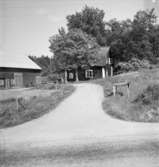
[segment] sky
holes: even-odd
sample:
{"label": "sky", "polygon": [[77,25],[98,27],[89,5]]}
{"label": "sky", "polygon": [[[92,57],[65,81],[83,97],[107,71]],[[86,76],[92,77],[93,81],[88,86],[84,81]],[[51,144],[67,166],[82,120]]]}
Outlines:
{"label": "sky", "polygon": [[30,54],[32,55],[39,56],[43,54],[51,56],[53,54],[49,50],[49,38],[53,35],[57,34],[59,27],[66,27],[66,16],[70,14],[74,14],[76,11],[80,11],[86,5],[93,7],[96,7],[105,11],[105,16],[104,20],[107,21],[113,18],[116,18],[120,20],[130,18],[132,19],[134,14],[139,10],[144,8],[144,0],[0,0],[0,56],[5,54],[13,56],[16,55],[26,56]]}

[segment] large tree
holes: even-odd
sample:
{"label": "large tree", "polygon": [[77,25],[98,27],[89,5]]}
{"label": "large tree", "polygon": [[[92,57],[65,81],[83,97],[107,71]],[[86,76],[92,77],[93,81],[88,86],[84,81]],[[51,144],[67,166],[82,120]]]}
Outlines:
{"label": "large tree", "polygon": [[134,58],[141,60],[141,61],[146,59],[147,60],[154,63],[159,52],[158,41],[159,43],[158,36],[158,27],[155,25],[156,21],[156,17],[154,14],[153,8],[151,11],[138,11],[134,17],[133,21],[128,20],[126,21],[120,22],[116,20],[112,20],[106,24],[110,27],[107,30],[107,40],[111,47],[111,50],[112,56],[116,63],[123,61],[127,62]]}
{"label": "large tree", "polygon": [[76,78],[78,81],[78,69],[83,66],[89,66],[90,61],[94,59],[93,55],[95,55],[98,47],[98,44],[97,44],[95,39],[81,30],[79,29],[71,29],[67,34],[63,28],[59,30],[59,34],[57,35],[52,36],[49,41],[50,43],[50,49],[54,54],[54,59],[59,70],[65,70],[65,71],[70,68],[75,70],[76,72]]}
{"label": "large tree", "polygon": [[150,30],[152,27],[153,29],[153,27],[157,20],[157,17],[154,12],[154,9],[153,9],[149,11],[142,10],[144,11],[138,11],[134,17],[133,24],[133,28],[145,30],[146,32],[146,30]]}
{"label": "large tree", "polygon": [[[158,25],[154,26],[154,27],[151,31],[150,30],[148,34],[150,43],[152,44],[152,51],[155,58],[159,59],[159,25]],[[158,61],[153,61],[156,62]]]}
{"label": "large tree", "polygon": [[76,12],[75,14],[69,15],[66,17],[68,22],[67,25],[69,30],[73,29],[75,28],[80,29],[88,34],[89,34],[96,38],[97,42],[101,45],[105,45],[106,44],[105,33],[105,28],[104,15],[105,15],[104,11],[97,8],[96,8],[85,6],[85,8],[80,12]]}
{"label": "large tree", "polygon": [[121,36],[125,37],[123,38],[127,37],[128,33],[132,30],[132,21],[128,19],[123,21],[119,21],[115,19],[111,19],[110,21],[106,23],[106,34],[105,38],[107,39],[107,45],[109,45],[113,42],[119,39],[120,39]]}

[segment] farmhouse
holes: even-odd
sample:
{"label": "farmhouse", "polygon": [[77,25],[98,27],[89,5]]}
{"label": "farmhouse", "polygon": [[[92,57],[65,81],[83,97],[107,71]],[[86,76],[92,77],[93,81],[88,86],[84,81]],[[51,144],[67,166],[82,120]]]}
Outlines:
{"label": "farmhouse", "polygon": [[66,75],[67,81],[72,81],[79,80],[81,81],[93,79],[105,78],[105,77],[113,75],[113,67],[111,63],[110,54],[110,48],[108,47],[101,47],[98,52],[95,59],[91,62],[89,67],[80,67],[78,70],[77,75],[74,69],[68,69],[66,73]]}
{"label": "farmhouse", "polygon": [[40,74],[41,70],[41,68],[30,59],[28,57],[20,56],[14,56],[0,55],[0,88],[4,88],[21,87],[25,87],[34,86],[36,82],[36,76],[38,76]]}

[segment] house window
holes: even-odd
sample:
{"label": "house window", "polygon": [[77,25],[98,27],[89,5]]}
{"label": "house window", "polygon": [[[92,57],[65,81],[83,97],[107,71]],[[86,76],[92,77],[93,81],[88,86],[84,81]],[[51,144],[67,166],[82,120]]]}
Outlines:
{"label": "house window", "polygon": [[90,78],[89,79],[91,78],[92,80],[93,76],[93,70],[86,70],[85,73],[86,78]]}
{"label": "house window", "polygon": [[4,79],[0,79],[0,87],[5,87],[5,83]]}

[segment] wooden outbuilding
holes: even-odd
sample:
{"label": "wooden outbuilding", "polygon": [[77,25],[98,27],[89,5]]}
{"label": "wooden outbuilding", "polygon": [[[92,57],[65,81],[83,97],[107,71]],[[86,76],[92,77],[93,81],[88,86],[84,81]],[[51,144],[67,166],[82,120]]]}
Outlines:
{"label": "wooden outbuilding", "polygon": [[15,56],[11,55],[11,56],[4,55],[0,55],[0,88],[4,88],[21,87],[27,87],[34,86],[36,83],[36,77],[40,75],[41,69],[38,65],[33,62],[29,57],[19,56]]}

